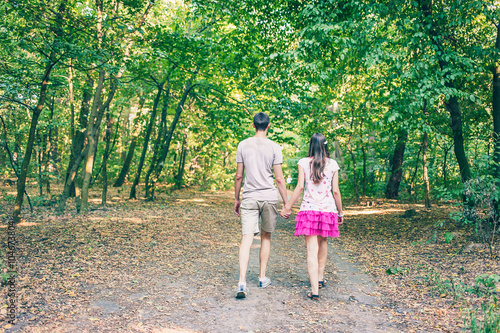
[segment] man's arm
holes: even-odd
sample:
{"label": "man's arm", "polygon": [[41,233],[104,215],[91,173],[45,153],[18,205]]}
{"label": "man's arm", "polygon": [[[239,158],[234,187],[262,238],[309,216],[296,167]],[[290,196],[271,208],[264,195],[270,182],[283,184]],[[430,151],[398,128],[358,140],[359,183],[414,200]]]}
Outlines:
{"label": "man's arm", "polygon": [[286,205],[288,200],[286,186],[285,179],[282,170],[282,165],[280,164],[274,164],[273,167],[274,175],[278,190],[283,201],[283,205]]}
{"label": "man's arm", "polygon": [[288,219],[290,216],[292,207],[298,199],[302,193],[304,186],[304,172],[301,166],[299,164],[298,167],[298,179],[297,184],[293,193],[289,201],[284,206],[283,204],[282,210],[280,214],[282,217]]}
{"label": "man's arm", "polygon": [[236,215],[240,216],[240,204],[241,206],[240,195],[241,187],[243,179],[244,165],[243,163],[237,163],[237,168],[235,176],[235,200],[234,211]]}

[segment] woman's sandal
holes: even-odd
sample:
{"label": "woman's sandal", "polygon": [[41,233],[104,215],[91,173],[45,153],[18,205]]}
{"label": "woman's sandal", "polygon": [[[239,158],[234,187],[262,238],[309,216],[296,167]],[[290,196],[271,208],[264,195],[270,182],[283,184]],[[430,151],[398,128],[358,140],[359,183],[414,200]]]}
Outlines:
{"label": "woman's sandal", "polygon": [[309,292],[307,296],[309,298],[312,300],[317,301],[319,300],[319,295],[313,295],[312,292]]}
{"label": "woman's sandal", "polygon": [[318,284],[319,289],[321,289],[325,287],[325,280],[318,281],[319,285]]}

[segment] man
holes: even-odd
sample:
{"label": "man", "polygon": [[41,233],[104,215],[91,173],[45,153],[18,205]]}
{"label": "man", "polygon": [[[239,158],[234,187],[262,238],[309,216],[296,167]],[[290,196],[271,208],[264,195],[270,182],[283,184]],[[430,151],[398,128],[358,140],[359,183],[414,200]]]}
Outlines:
{"label": "man", "polygon": [[[241,217],[242,229],[242,238],[239,251],[239,262],[240,274],[238,286],[235,294],[235,298],[246,298],[248,291],[246,284],[246,274],[248,267],[250,251],[254,236],[259,232],[259,219],[261,223],[260,231],[261,235],[260,264],[259,287],[264,288],[271,284],[271,280],[266,275],[266,271],[271,249],[271,234],[275,229],[278,213],[277,209],[278,197],[273,179],[273,170],[278,190],[285,205],[287,201],[286,185],[281,166],[283,158],[281,147],[266,137],[270,124],[268,115],[261,112],[254,116],[253,125],[255,129],[255,135],[239,143],[237,150],[237,169],[235,177],[235,201],[234,210],[237,215]],[[240,201],[240,193],[244,172],[245,180],[243,188],[242,201]]]}

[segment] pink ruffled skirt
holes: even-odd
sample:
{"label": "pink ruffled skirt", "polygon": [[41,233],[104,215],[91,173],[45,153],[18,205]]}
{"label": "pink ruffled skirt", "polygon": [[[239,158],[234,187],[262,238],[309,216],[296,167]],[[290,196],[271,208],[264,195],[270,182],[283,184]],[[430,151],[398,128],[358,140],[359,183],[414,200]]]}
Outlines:
{"label": "pink ruffled skirt", "polygon": [[295,236],[306,235],[310,236],[319,235],[323,237],[339,237],[338,220],[338,214],[330,212],[310,211],[299,211],[295,218],[296,222]]}

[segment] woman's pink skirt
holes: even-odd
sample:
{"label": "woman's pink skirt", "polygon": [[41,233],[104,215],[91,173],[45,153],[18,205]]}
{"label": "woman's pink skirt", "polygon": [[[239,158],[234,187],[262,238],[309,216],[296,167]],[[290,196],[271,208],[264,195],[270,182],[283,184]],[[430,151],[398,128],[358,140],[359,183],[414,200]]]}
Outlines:
{"label": "woman's pink skirt", "polygon": [[338,214],[330,212],[310,211],[299,211],[295,219],[297,223],[296,222],[295,236],[306,235],[311,236],[318,235],[324,237],[339,237],[338,222]]}

